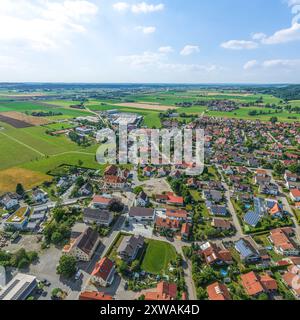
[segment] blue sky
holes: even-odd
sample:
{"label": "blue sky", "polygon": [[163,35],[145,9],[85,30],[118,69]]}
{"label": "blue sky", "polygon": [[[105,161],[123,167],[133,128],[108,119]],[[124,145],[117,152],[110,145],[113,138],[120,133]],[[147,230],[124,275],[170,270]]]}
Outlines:
{"label": "blue sky", "polygon": [[300,0],[216,0],[149,0],[145,1],[133,0],[50,0],[0,0],[0,81],[97,82],[146,82],[195,83],[267,83],[300,82]]}

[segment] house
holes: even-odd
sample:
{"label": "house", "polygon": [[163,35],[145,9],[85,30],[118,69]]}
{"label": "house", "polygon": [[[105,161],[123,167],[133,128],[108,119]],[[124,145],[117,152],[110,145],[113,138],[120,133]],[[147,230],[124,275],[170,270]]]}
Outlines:
{"label": "house", "polygon": [[232,261],[232,256],[229,250],[221,248],[215,244],[210,242],[207,242],[200,246],[200,253],[202,257],[203,257],[208,265],[215,265],[232,264],[233,260]]}
{"label": "house", "polygon": [[19,203],[17,198],[13,197],[9,194],[7,194],[3,196],[0,201],[1,204],[6,210],[10,210],[18,206]]}
{"label": "house", "polygon": [[133,220],[141,222],[144,221],[154,221],[155,215],[155,211],[151,208],[136,207],[132,207],[129,212],[129,218],[131,219],[135,219]]}
{"label": "house", "polygon": [[279,188],[276,184],[270,183],[266,183],[268,184],[260,184],[259,187],[259,192],[263,194],[275,196],[278,196],[279,192]]}
{"label": "house", "polygon": [[175,193],[169,192],[167,194],[168,198],[166,202],[169,205],[179,206],[183,206],[184,202],[184,201],[183,197],[179,197],[175,195],[173,194]]}
{"label": "house", "polygon": [[300,202],[300,190],[298,189],[294,189],[290,191],[290,196],[292,200],[292,201],[296,202]]}
{"label": "house", "polygon": [[99,236],[97,231],[95,231],[91,228],[89,227],[75,239],[71,239],[70,244],[66,245],[63,249],[63,254],[69,255],[74,257],[79,261],[90,261],[96,250],[100,242]]}
{"label": "house", "polygon": [[241,259],[247,263],[249,263],[258,262],[260,259],[260,255],[258,251],[250,242],[245,239],[241,239],[235,243],[235,248],[238,252],[240,255]]}
{"label": "house", "polygon": [[221,231],[225,231],[233,229],[231,228],[233,227],[231,222],[227,220],[224,219],[214,218],[212,220],[211,226]]}
{"label": "house", "polygon": [[156,301],[154,300],[161,301],[176,300],[177,296],[177,288],[176,284],[172,283],[168,283],[164,281],[159,283],[158,283],[155,291],[150,291],[145,293],[145,300],[148,301]]}
{"label": "house", "polygon": [[110,176],[117,176],[119,173],[119,168],[115,165],[110,165],[105,169],[104,174],[105,177]]}
{"label": "house", "polygon": [[117,250],[119,257],[128,262],[135,260],[140,249],[143,248],[144,244],[144,237],[140,236],[125,236]]}
{"label": "house", "polygon": [[94,223],[99,226],[106,226],[106,227],[110,226],[113,220],[113,213],[110,212],[110,211],[103,209],[97,209],[89,208],[85,208],[83,212],[83,221],[88,224],[94,224]]}
{"label": "house", "polygon": [[79,296],[79,300],[84,301],[90,300],[91,301],[106,301],[113,300],[113,297],[102,292],[95,292],[83,291],[85,292],[81,292]]}
{"label": "house", "polygon": [[227,216],[228,212],[226,206],[218,205],[212,205],[208,208],[210,212],[210,213],[215,216]]}
{"label": "house", "polygon": [[297,182],[298,178],[297,174],[294,174],[288,171],[286,171],[284,175],[284,178],[286,182]]}
{"label": "house", "polygon": [[283,217],[283,209],[282,204],[281,206],[278,202],[274,202],[274,203],[270,210],[269,208],[269,213],[272,218],[277,218],[282,219]]}
{"label": "house", "polygon": [[107,209],[111,203],[112,199],[112,197],[108,195],[102,195],[104,196],[96,195],[93,198],[92,203],[91,203],[94,208],[105,209]]}
{"label": "house", "polygon": [[172,220],[187,221],[189,215],[187,211],[183,209],[167,209],[166,212],[167,219],[168,218]]}
{"label": "house", "polygon": [[85,197],[85,196],[89,196],[93,194],[93,187],[90,183],[86,183],[79,189],[78,193],[79,195]]}
{"label": "house", "polygon": [[148,205],[149,201],[147,194],[143,191],[141,191],[137,197],[135,203],[136,201],[136,206],[146,207]]}
{"label": "house", "polygon": [[124,188],[126,184],[126,180],[123,178],[119,176],[105,176],[104,180],[106,187],[108,187],[118,189],[122,189]]}
{"label": "house", "polygon": [[296,256],[300,254],[300,252],[299,248],[294,241],[290,238],[293,234],[294,233],[292,229],[290,228],[278,228],[280,229],[271,230],[269,238],[272,243],[274,246],[274,250],[279,254],[281,254],[287,256]]}
{"label": "house", "polygon": [[203,193],[203,198],[209,201],[214,201],[212,202],[218,203],[222,201],[223,200],[223,196],[221,192],[217,190],[204,190]]}
{"label": "house", "polygon": [[167,218],[160,217],[156,217],[155,224],[155,229],[159,232],[167,231],[167,230],[175,232],[180,229],[180,222],[177,220],[175,220]]}
{"label": "house", "polygon": [[[282,278],[284,282],[290,289],[293,293],[296,298],[299,299],[300,299],[300,288],[299,284],[300,272],[300,263],[296,264],[293,264],[289,266],[287,271],[282,277]],[[294,284],[296,283],[297,285]]]}
{"label": "house", "polygon": [[277,282],[272,278],[269,275],[265,274],[261,276],[256,274],[256,273],[252,271],[248,273],[241,276],[242,285],[249,296],[257,296],[261,294],[261,293],[272,292],[277,290]]}
{"label": "house", "polygon": [[47,202],[47,195],[48,197],[47,193],[40,189],[37,189],[32,192],[32,197],[35,202]]}
{"label": "house", "polygon": [[106,257],[105,257],[100,260],[100,261],[96,263],[94,270],[92,271],[91,278],[91,282],[92,282],[101,286],[105,287],[109,286],[113,283],[115,274],[115,266],[113,261]]}
{"label": "house", "polygon": [[207,287],[207,292],[209,300],[215,301],[220,300],[222,301],[227,300],[231,300],[230,294],[228,288],[223,283],[215,282]]}
{"label": "house", "polygon": [[192,225],[189,223],[184,223],[182,224],[181,233],[181,239],[185,241],[188,241],[190,237],[192,229]]}

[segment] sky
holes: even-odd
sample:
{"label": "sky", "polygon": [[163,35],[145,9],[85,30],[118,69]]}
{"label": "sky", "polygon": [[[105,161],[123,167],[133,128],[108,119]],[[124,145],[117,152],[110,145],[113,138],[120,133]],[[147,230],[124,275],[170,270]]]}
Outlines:
{"label": "sky", "polygon": [[300,0],[149,0],[145,1],[134,0],[0,0],[0,82],[63,82],[120,83],[300,83]]}

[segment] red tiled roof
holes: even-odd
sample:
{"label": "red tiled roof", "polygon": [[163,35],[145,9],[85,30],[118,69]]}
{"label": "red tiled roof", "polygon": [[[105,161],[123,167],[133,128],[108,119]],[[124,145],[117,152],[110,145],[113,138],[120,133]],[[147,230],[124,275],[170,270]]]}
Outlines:
{"label": "red tiled roof", "polygon": [[93,202],[96,203],[109,204],[112,199],[110,198],[102,197],[104,196],[95,195],[93,198]]}
{"label": "red tiled roof", "polygon": [[300,190],[296,189],[294,189],[290,191],[292,195],[296,198],[300,197]]}
{"label": "red tiled roof", "polygon": [[252,270],[252,272],[242,275],[241,276],[242,284],[245,290],[249,296],[254,296],[261,293],[265,291],[263,287],[255,273]]}
{"label": "red tiled roof", "polygon": [[102,278],[105,282],[114,266],[114,264],[111,260],[106,257],[104,257],[97,263],[96,264],[94,269],[92,273],[93,276],[96,276]]}
{"label": "red tiled roof", "polygon": [[166,212],[166,216],[170,218],[172,217],[175,218],[187,219],[188,215],[187,211],[183,210],[169,209],[167,209]]}
{"label": "red tiled roof", "polygon": [[266,274],[260,276],[260,281],[264,288],[268,291],[270,291],[277,290],[278,288],[276,280],[273,279],[273,278]]}
{"label": "red tiled roof", "polygon": [[161,282],[157,284],[157,286],[156,291],[151,292],[147,292],[145,295],[145,300],[175,300],[177,296],[177,285],[173,283]]}
{"label": "red tiled roof", "polygon": [[179,221],[175,220],[168,219],[165,219],[161,217],[157,217],[155,223],[157,227],[159,227],[169,229],[177,229],[181,226],[180,225]]}
{"label": "red tiled roof", "polygon": [[209,299],[210,300],[231,300],[230,294],[226,286],[227,285],[225,285],[221,283],[217,282],[207,287],[207,291]]}
{"label": "red tiled roof", "polygon": [[79,300],[113,300],[113,297],[102,292],[91,292],[85,291],[80,293]]}

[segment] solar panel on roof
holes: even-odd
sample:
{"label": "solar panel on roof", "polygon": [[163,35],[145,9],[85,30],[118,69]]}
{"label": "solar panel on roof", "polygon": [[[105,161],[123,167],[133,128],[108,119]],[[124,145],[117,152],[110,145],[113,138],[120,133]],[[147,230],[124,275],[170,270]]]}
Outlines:
{"label": "solar panel on roof", "polygon": [[244,221],[248,224],[253,227],[256,227],[259,222],[262,218],[262,217],[259,213],[251,211],[250,211],[246,213],[244,217]]}
{"label": "solar panel on roof", "polygon": [[236,242],[235,246],[237,250],[243,257],[247,257],[253,254],[252,250],[248,247],[246,243],[245,243],[242,239],[237,242]]}

